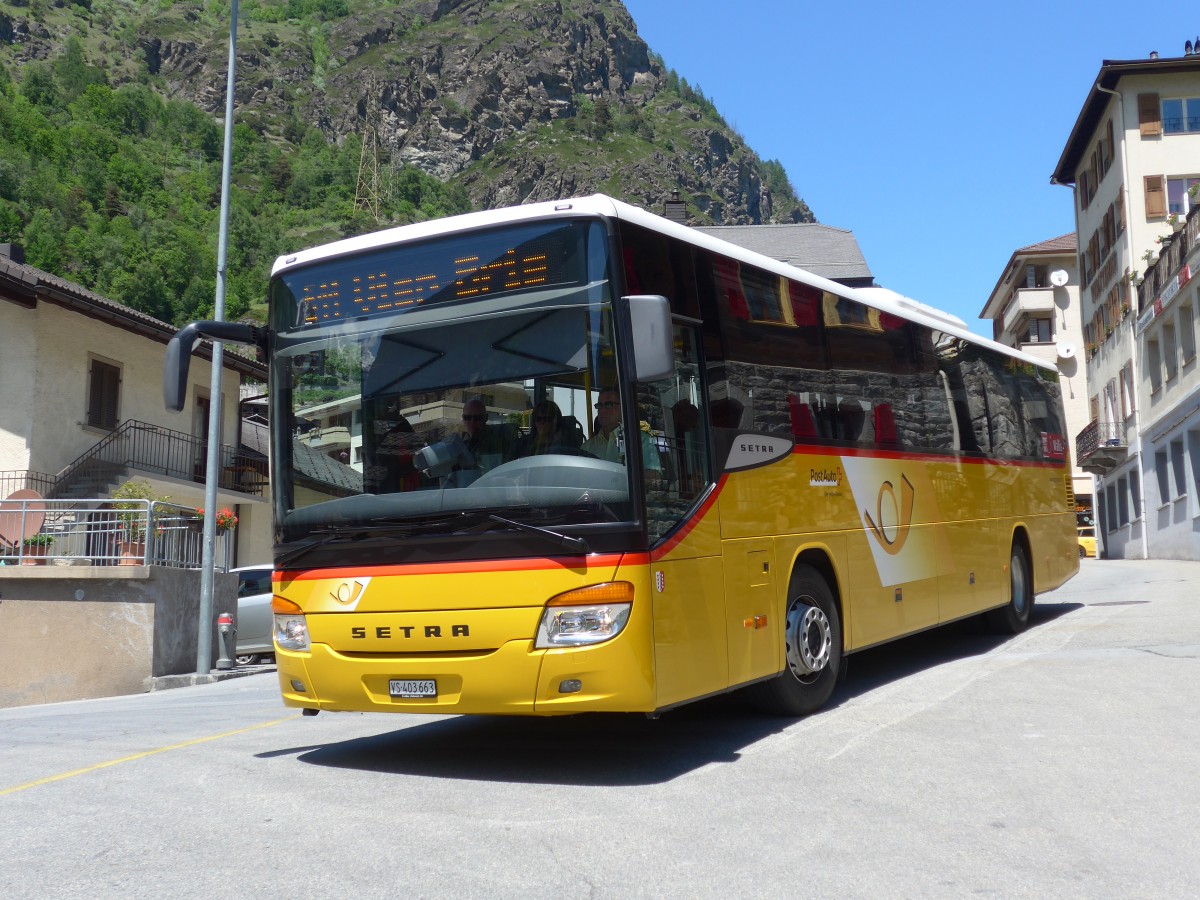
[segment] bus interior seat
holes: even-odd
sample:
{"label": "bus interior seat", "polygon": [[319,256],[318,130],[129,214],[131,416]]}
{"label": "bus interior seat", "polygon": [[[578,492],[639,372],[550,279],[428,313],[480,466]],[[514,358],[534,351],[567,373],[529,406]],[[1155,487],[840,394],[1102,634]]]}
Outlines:
{"label": "bus interior seat", "polygon": [[797,437],[816,438],[818,434],[810,404],[801,401],[798,397],[789,394],[788,399],[792,433]]}
{"label": "bus interior seat", "polygon": [[873,413],[876,444],[885,447],[894,447],[898,446],[897,436],[892,407],[891,403],[879,403],[874,406]]}
{"label": "bus interior seat", "polygon": [[584,441],[584,432],[581,424],[574,415],[562,415],[558,431],[561,443],[574,449],[579,449]]}

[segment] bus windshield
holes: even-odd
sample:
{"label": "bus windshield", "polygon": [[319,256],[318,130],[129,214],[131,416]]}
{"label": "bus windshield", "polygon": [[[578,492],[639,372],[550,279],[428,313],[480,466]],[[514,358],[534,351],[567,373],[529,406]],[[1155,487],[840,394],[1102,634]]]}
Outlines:
{"label": "bus windshield", "polygon": [[272,287],[272,320],[277,326],[272,368],[275,490],[284,541],[338,528],[382,524],[445,533],[470,522],[491,520],[555,528],[632,520],[630,481],[624,460],[588,450],[601,395],[620,396],[621,386],[613,327],[605,232],[597,222],[535,224],[383,249],[306,267],[280,277]]}

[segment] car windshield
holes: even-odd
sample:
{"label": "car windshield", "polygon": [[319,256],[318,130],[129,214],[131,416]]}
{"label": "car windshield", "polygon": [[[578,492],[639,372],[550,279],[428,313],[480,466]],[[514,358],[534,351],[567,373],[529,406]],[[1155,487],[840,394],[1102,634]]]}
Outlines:
{"label": "car windshield", "polygon": [[[422,534],[460,529],[465,517],[553,527],[631,520],[629,476],[623,460],[588,450],[601,400],[612,403],[620,389],[602,228],[593,223],[574,223],[559,247],[574,243],[575,268],[560,262],[548,285],[530,279],[519,289],[500,290],[469,302],[434,300],[397,314],[368,313],[348,321],[314,318],[312,303],[305,307],[305,284],[348,282],[353,272],[302,269],[288,287],[293,312],[272,315],[279,324],[293,323],[278,334],[272,363],[274,483],[285,541],[332,529],[387,525]],[[461,253],[463,248],[436,246],[421,262]],[[404,269],[400,259],[376,259],[373,271]],[[495,239],[490,254],[513,242]]]}

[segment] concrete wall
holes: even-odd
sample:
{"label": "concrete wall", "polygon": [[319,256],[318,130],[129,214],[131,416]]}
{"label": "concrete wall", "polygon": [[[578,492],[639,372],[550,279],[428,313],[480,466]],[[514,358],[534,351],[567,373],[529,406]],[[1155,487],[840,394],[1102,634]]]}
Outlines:
{"label": "concrete wall", "polygon": [[[0,569],[0,708],[149,691],[154,677],[195,672],[199,613],[200,571],[141,566],[93,568],[65,566],[43,566]],[[215,629],[215,615],[226,610],[236,615],[236,576],[217,573],[214,586],[213,666],[220,647]]]}

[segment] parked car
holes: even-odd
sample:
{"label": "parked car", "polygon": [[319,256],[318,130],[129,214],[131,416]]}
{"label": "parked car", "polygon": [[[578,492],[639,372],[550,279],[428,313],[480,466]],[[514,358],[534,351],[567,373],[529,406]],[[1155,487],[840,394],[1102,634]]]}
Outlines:
{"label": "parked car", "polygon": [[237,665],[252,665],[262,661],[274,659],[273,628],[273,616],[271,608],[272,592],[271,584],[272,566],[244,566],[231,571],[238,576],[238,604],[236,620],[236,648],[234,660]]}
{"label": "parked car", "polygon": [[1082,526],[1077,528],[1078,534],[1078,546],[1079,558],[1097,558],[1097,545],[1093,526]]}

